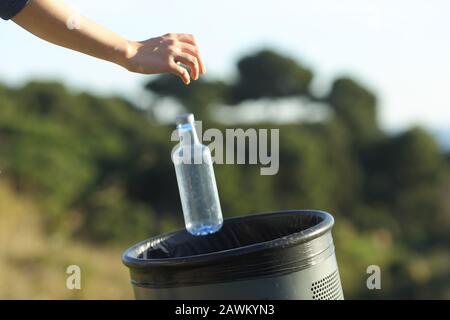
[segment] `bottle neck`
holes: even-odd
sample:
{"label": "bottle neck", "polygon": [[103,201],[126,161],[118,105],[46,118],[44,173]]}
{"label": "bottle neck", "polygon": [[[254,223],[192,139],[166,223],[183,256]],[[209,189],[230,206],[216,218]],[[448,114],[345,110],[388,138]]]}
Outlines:
{"label": "bottle neck", "polygon": [[177,128],[180,139],[180,145],[183,146],[188,146],[196,144],[200,144],[195,127],[193,124],[188,123],[188,124],[177,125]]}

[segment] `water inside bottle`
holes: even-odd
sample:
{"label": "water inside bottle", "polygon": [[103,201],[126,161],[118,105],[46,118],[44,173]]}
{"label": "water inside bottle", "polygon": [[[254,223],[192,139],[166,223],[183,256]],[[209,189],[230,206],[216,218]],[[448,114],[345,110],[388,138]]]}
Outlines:
{"label": "water inside bottle", "polygon": [[178,116],[177,130],[180,137],[180,143],[178,147],[171,156],[174,163],[182,205],[186,228],[188,232],[194,235],[205,235],[217,232],[222,226],[223,220],[217,187],[213,167],[211,153],[208,147],[200,143],[194,125],[194,116],[190,114]]}
{"label": "water inside bottle", "polygon": [[[198,162],[188,163],[181,161],[175,161],[175,166],[185,222],[187,231],[195,235],[205,235],[216,232],[221,228],[223,221],[216,183],[212,164],[211,155],[206,146],[198,145],[203,150],[196,150],[203,155],[203,160]],[[178,156],[183,157],[183,148]]]}

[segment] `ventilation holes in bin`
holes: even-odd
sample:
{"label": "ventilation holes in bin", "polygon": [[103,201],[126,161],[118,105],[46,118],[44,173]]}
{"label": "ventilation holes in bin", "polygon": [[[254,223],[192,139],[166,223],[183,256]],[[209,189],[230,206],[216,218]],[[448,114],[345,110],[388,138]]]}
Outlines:
{"label": "ventilation holes in bin", "polygon": [[337,270],[331,274],[317,281],[312,283],[311,288],[312,298],[315,300],[338,300],[343,298],[342,288],[341,287],[339,275]]}

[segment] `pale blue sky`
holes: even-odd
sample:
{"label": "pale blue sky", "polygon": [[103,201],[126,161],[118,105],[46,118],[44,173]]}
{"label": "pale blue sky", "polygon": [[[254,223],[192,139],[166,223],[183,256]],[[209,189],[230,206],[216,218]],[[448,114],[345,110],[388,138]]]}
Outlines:
{"label": "pale blue sky", "polygon": [[[194,0],[190,1],[172,0],[156,1],[144,0],[111,1],[103,0],[66,0],[75,8],[85,15],[129,38],[140,40],[170,32],[193,33],[198,38],[210,77],[233,77],[234,63],[241,55],[264,46],[270,46],[297,58],[316,72],[316,87],[326,88],[335,76],[349,74],[364,82],[379,95],[381,111],[380,118],[383,127],[390,130],[401,129],[418,123],[429,128],[450,128],[450,1],[444,0],[425,1],[411,0],[366,0],[316,1],[284,0],[270,1],[236,0],[220,1]],[[63,80],[76,87],[104,92],[119,92],[130,96],[137,95],[142,86],[151,77],[131,74],[111,64],[46,44],[23,31],[11,22],[0,22],[0,81],[12,84],[19,84],[29,78],[54,78]]]}

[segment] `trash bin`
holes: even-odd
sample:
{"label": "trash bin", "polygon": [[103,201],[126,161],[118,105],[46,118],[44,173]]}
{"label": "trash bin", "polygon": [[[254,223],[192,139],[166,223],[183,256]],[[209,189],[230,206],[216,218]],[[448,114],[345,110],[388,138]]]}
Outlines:
{"label": "trash bin", "polygon": [[131,281],[136,299],[198,299],[202,300],[231,299],[344,299],[343,295],[331,231],[334,221],[331,215],[322,211],[313,211],[297,210],[251,215],[226,219],[220,232],[205,236],[193,236],[184,230],[154,237],[137,244],[125,251],[122,257],[123,263],[130,269]]}

